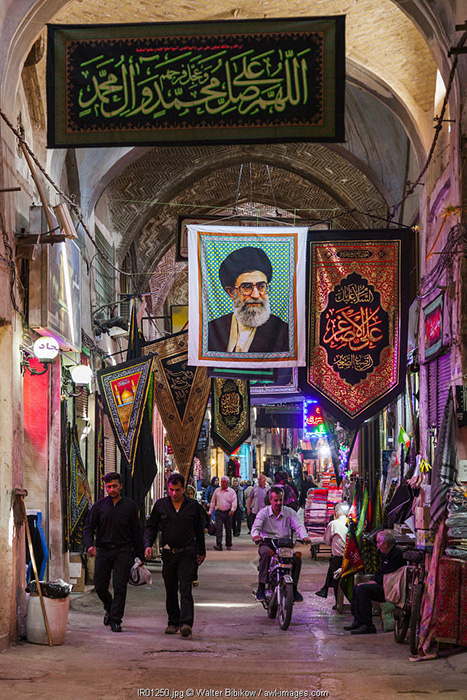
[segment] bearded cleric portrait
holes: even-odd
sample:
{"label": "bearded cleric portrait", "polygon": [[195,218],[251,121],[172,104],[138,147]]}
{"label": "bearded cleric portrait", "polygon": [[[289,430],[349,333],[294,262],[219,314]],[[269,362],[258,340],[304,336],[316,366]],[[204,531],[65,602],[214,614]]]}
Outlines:
{"label": "bearded cleric portrait", "polygon": [[209,322],[208,327],[208,350],[232,352],[284,352],[289,351],[288,324],[270,312],[269,287],[273,274],[271,262],[266,254],[261,248],[246,246],[230,253],[222,263],[219,269],[219,277],[222,287],[232,300],[233,311]]}
{"label": "bearded cleric portrait", "polygon": [[306,240],[306,229],[298,228],[238,226],[232,227],[196,224],[188,226],[189,262],[189,363],[194,364],[245,367],[266,363],[270,366],[296,366],[304,362],[304,256],[302,249]]}

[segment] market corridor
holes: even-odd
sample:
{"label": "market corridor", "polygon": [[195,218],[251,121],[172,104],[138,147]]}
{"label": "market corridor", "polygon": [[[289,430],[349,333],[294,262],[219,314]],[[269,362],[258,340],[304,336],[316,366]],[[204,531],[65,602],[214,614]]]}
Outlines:
{"label": "market corridor", "polygon": [[465,698],[467,683],[467,658],[464,654],[422,663],[410,663],[408,646],[395,645],[392,633],[381,634],[367,637],[352,637],[341,628],[350,618],[347,612],[342,617],[332,611],[332,598],[324,600],[314,595],[324,579],[328,559],[311,560],[307,547],[303,547],[303,565],[300,588],[306,601],[295,606],[291,626],[284,633],[253,598],[251,592],[256,580],[256,549],[247,534],[235,539],[233,551],[213,552],[214,538],[207,537],[208,557],[200,569],[200,585],[195,590],[195,625],[192,639],[163,635],[166,621],[160,566],[152,564],[153,586],[130,587],[122,634],[114,634],[102,624],[101,606],[94,593],[74,594],[64,646],[50,648],[23,642],[0,655],[0,696],[22,700],[131,700],[142,697],[188,698],[190,688],[198,698],[206,691],[222,691],[210,697],[242,697],[242,691],[254,691],[256,697],[279,697],[280,689],[290,691],[289,697],[328,697],[334,700],[350,698],[388,700],[402,696],[408,700],[424,696],[455,700]]}

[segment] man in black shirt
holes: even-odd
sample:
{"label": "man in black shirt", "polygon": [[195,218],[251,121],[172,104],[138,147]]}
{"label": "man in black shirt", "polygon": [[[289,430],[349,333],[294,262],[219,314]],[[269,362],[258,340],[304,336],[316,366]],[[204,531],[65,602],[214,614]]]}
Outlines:
{"label": "man in black shirt", "polygon": [[[166,608],[168,616],[168,624],[165,630],[165,634],[175,634],[179,628],[182,637],[191,637],[194,615],[194,607],[192,593],[192,588],[196,560],[200,565],[205,559],[206,553],[204,535],[204,526],[198,502],[186,497],[184,493],[184,477],[176,472],[168,478],[168,497],[158,499],[154,505],[145,529],[145,555],[148,560],[151,556],[152,547],[159,529],[161,533],[160,544],[163,568],[162,573],[166,590]],[[180,588],[180,604],[177,596]]]}
{"label": "man in black shirt", "polygon": [[[97,501],[88,515],[84,529],[85,547],[90,557],[96,556],[94,579],[96,592],[105,607],[104,625],[110,625],[113,632],[121,632],[121,625],[125,605],[127,586],[134,556],[138,556],[144,562],[143,539],[136,506],[133,501],[121,495],[122,481],[120,474],[113,472],[105,475],[104,479],[108,496]],[[109,592],[110,578],[113,572],[114,598]],[[94,534],[96,538],[96,546],[94,542]]]}
{"label": "man in black shirt", "polygon": [[353,590],[351,605],[351,611],[354,616],[354,622],[343,628],[355,635],[376,633],[376,629],[372,621],[372,601],[385,602],[383,582],[385,574],[391,573],[406,565],[402,552],[396,548],[396,540],[392,530],[383,530],[377,534],[376,539],[377,546],[383,558],[383,563],[370,582],[356,585]]}

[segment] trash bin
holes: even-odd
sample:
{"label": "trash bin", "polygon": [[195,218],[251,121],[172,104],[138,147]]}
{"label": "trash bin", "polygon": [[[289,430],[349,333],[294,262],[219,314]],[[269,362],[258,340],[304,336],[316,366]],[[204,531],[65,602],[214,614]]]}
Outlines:
{"label": "trash bin", "polygon": [[[70,598],[68,596],[64,598],[51,598],[43,597],[50,631],[53,645],[63,645],[68,619],[69,604]],[[42,611],[39,595],[31,593],[29,597],[26,625],[26,638],[29,643],[48,645],[48,638]]]}

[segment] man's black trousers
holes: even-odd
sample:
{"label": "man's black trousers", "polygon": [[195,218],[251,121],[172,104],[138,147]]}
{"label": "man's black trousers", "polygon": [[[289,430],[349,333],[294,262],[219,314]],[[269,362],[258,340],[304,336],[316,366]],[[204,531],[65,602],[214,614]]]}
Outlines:
{"label": "man's black trousers", "polygon": [[241,533],[241,529],[243,517],[243,510],[237,508],[237,509],[232,517],[233,521],[232,524],[233,532],[234,536],[239,536]]}
{"label": "man's black trousers", "polygon": [[351,605],[351,611],[354,617],[354,620],[362,625],[372,626],[372,601],[385,602],[384,590],[383,585],[374,582],[372,583],[364,583],[354,586],[353,591]]}
{"label": "man's black trousers", "polygon": [[228,547],[232,546],[232,516],[229,515],[229,511],[216,510],[215,513],[216,535],[216,546],[222,546],[223,527],[225,524],[226,538],[226,546]]}
{"label": "man's black trousers", "polygon": [[329,567],[327,573],[326,580],[324,586],[325,589],[333,588],[335,596],[336,604],[339,585],[339,578],[335,579],[333,574],[342,567],[343,556],[334,555],[330,557]]}
{"label": "man's black trousers", "polygon": [[[196,552],[194,547],[174,554],[167,550],[162,549],[161,553],[163,566],[162,573],[166,591],[166,607],[168,618],[168,624],[176,626],[186,624],[192,627],[194,616],[194,607],[192,593],[192,586],[195,569],[196,559]],[[180,604],[179,601],[179,591],[180,593]]]}
{"label": "man's black trousers", "polygon": [[[102,602],[106,611],[109,612],[110,621],[118,623],[121,623],[123,617],[125,605],[127,588],[130,572],[133,562],[131,548],[129,547],[106,548],[98,548],[96,559],[94,577],[95,589],[98,596]],[[114,595],[113,598],[109,591],[110,579],[112,577]]]}

